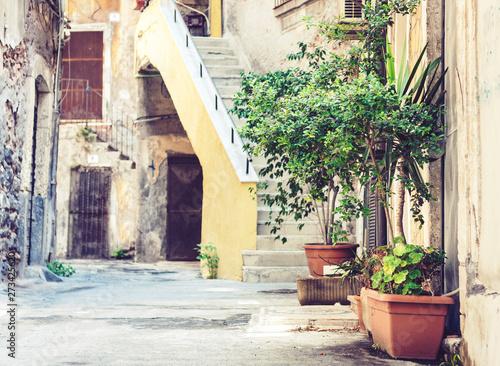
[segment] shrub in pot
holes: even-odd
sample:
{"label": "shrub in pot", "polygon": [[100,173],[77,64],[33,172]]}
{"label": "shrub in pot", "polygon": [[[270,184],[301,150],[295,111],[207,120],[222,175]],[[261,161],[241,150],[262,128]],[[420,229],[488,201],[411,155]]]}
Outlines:
{"label": "shrub in pot", "polygon": [[[263,202],[274,210],[270,212],[268,224],[273,226],[270,232],[285,243],[287,238],[278,235],[281,224],[290,217],[297,221],[299,229],[304,225],[303,221],[312,215],[317,217],[322,238],[322,243],[314,243],[343,250],[347,257],[341,256],[337,261],[353,258],[356,245],[333,245],[348,238],[347,223],[354,217],[358,217],[367,211],[362,202],[353,195],[354,183],[350,173],[350,167],[361,153],[344,143],[346,137],[333,134],[339,120],[336,116],[337,112],[332,89],[337,87],[331,83],[337,76],[320,67],[314,67],[320,56],[316,54],[309,57],[311,69],[305,70],[295,68],[273,71],[261,76],[251,73],[243,76],[241,91],[235,95],[233,113],[240,118],[246,118],[246,124],[241,131],[242,136],[248,143],[245,148],[254,156],[261,155],[266,158],[266,166],[260,171],[260,175],[280,180],[276,186],[263,194]],[[323,275],[322,267],[310,269],[313,276]],[[258,188],[269,188],[267,184],[261,183]],[[318,261],[323,262],[316,254]]]}

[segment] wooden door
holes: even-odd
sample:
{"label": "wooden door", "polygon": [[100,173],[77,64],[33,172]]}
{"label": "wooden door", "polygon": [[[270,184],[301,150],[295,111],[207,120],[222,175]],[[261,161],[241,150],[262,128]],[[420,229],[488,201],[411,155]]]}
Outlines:
{"label": "wooden door", "polygon": [[201,240],[202,209],[203,191],[203,180],[202,169],[196,156],[175,156],[169,158],[167,185],[167,260],[196,260],[197,253],[196,246]]}
{"label": "wooden door", "polygon": [[61,109],[61,119],[74,120],[98,120],[102,119],[102,99],[103,77],[103,32],[99,31],[93,32],[72,32],[69,43],[65,46],[63,62],[62,98]]}
{"label": "wooden door", "polygon": [[97,259],[104,258],[108,258],[109,254],[108,237],[109,213],[109,200],[111,181],[111,168],[95,167],[79,167],[71,170],[71,183],[69,217],[69,248],[68,252],[71,258],[92,258]]}

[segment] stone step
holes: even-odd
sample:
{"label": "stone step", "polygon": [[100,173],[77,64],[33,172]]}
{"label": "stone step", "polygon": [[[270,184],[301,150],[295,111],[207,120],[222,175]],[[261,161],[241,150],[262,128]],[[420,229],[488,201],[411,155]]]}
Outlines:
{"label": "stone step", "polygon": [[[284,236],[289,235],[320,235],[320,230],[318,226],[315,222],[311,221],[299,221],[297,222],[293,221],[285,222],[280,225],[280,229],[277,234]],[[271,235],[272,225],[266,225],[264,221],[257,221],[257,235]],[[304,225],[300,231],[298,225],[302,223]]]}
{"label": "stone step", "polygon": [[[240,64],[240,61],[238,57],[230,56],[220,56],[210,55],[212,56],[203,57],[204,62],[207,67],[214,66],[226,65],[227,66],[236,66]],[[209,71],[210,73],[210,69],[209,67]]]}
{"label": "stone step", "polygon": [[230,47],[230,43],[228,39],[212,37],[193,37],[193,39],[197,47],[217,47],[226,48]]}
{"label": "stone step", "polygon": [[240,89],[241,85],[241,77],[238,75],[228,75],[224,76],[212,76],[212,79],[217,88],[219,88],[219,86],[229,86],[234,87]]}
{"label": "stone step", "polygon": [[309,270],[307,266],[272,267],[250,266],[243,266],[242,268],[243,282],[255,283],[259,282],[264,283],[294,283],[299,278],[309,277]]}
{"label": "stone step", "polygon": [[297,250],[301,250],[303,244],[310,243],[322,243],[322,235],[287,235],[286,237],[287,241],[283,244],[281,239],[275,240],[276,235],[257,235],[257,250],[271,250],[278,251]]}
{"label": "stone step", "polygon": [[245,69],[240,65],[220,65],[214,64],[216,65],[206,65],[209,72],[212,77],[223,76],[231,75],[232,76],[241,76],[241,73],[245,73]]}
{"label": "stone step", "polygon": [[239,85],[237,86],[233,85],[231,86],[221,86],[217,87],[218,90],[220,95],[223,100],[227,98],[232,98],[236,92],[238,92],[240,89]]}
{"label": "stone step", "polygon": [[273,251],[271,250],[246,250],[242,251],[243,259],[243,266],[267,266],[278,267],[301,266],[307,266],[307,260],[304,250]]}
{"label": "stone step", "polygon": [[214,46],[204,45],[198,46],[197,44],[197,48],[202,58],[206,57],[215,56],[234,56],[235,54],[234,50],[230,47],[218,47]]}

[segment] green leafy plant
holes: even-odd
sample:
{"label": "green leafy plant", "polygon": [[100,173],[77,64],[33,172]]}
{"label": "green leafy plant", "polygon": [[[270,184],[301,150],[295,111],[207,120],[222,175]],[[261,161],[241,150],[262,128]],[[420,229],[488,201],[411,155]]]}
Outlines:
{"label": "green leafy plant", "polygon": [[[387,247],[382,249],[386,253],[381,259],[379,267],[371,277],[373,288],[382,293],[409,295],[418,295],[424,293],[434,294],[432,290],[431,281],[435,274],[444,263],[446,258],[444,251],[432,248],[424,248],[420,246],[408,244],[402,244],[395,247]],[[400,237],[396,237],[395,242],[404,240]]]}
{"label": "green leafy plant", "polygon": [[65,262],[61,262],[57,259],[52,262],[47,262],[46,264],[48,269],[55,274],[59,276],[68,277],[69,277],[75,273],[76,273],[76,270],[72,267],[70,262],[66,267]]}
{"label": "green leafy plant", "polygon": [[443,362],[438,366],[461,366],[462,364],[461,359],[459,354],[455,354],[451,359],[449,362]]}
{"label": "green leafy plant", "polygon": [[126,250],[122,248],[119,248],[115,250],[111,256],[112,258],[119,259],[129,259],[133,257],[129,254],[128,254]]}
{"label": "green leafy plant", "polygon": [[217,276],[219,257],[216,251],[216,247],[212,245],[214,243],[204,244],[201,243],[196,245],[198,246],[197,250],[199,254],[197,257],[202,263],[202,267],[208,268],[208,279],[215,279]]}
{"label": "green leafy plant", "polygon": [[89,127],[85,126],[86,127],[81,127],[77,134],[78,137],[83,137],[85,141],[89,142],[91,143],[95,141],[96,137],[96,133],[92,131]]}
{"label": "green leafy plant", "polygon": [[[444,135],[440,119],[443,109],[444,92],[440,90],[443,76],[437,77],[439,58],[419,71],[426,48],[411,69],[408,63],[401,67],[397,76],[392,54],[386,39],[387,27],[392,25],[395,14],[406,15],[414,12],[421,0],[389,0],[385,2],[366,2],[363,19],[357,24],[345,24],[340,17],[336,22],[322,22],[308,17],[308,26],[317,28],[327,42],[348,43],[354,31],[359,39],[351,44],[347,51],[341,54],[328,51],[324,45],[299,43],[299,52],[287,56],[291,60],[307,60],[308,67],[274,71],[261,76],[252,73],[244,75],[241,90],[235,95],[233,113],[248,121],[240,133],[249,143],[245,146],[252,155],[264,155],[268,164],[259,174],[280,179],[276,189],[263,195],[263,200],[268,206],[278,208],[278,215],[269,218],[268,225],[274,224],[271,233],[276,234],[286,218],[291,217],[298,221],[312,214],[318,215],[325,243],[330,243],[346,237],[345,223],[368,213],[368,208],[354,193],[354,186],[370,183],[377,193],[386,215],[391,246],[395,236],[405,237],[403,226],[403,211],[405,192],[410,192],[412,218],[421,225],[425,222],[421,210],[423,203],[434,199],[431,193],[432,185],[422,179],[421,170],[431,160],[431,156],[441,153],[440,144]],[[393,194],[392,186],[394,181],[398,181],[395,226],[389,210]]]}

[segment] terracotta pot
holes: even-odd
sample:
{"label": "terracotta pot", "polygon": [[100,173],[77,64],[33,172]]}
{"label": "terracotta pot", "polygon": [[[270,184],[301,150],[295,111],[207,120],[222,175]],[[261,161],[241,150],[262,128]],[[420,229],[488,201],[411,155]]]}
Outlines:
{"label": "terracotta pot", "polygon": [[370,319],[373,342],[390,355],[395,358],[430,359],[435,359],[438,354],[443,336],[445,321],[449,306],[455,303],[453,298],[449,297],[381,294],[371,289],[365,289],[370,311]]}
{"label": "terracotta pot", "polygon": [[297,291],[299,303],[303,306],[306,305],[333,305],[338,302],[343,305],[349,304],[347,297],[356,293],[359,293],[359,281],[347,277],[342,285],[342,279],[339,275],[335,277],[305,278],[297,278]]}
{"label": "terracotta pot", "polygon": [[355,259],[356,249],[359,245],[358,244],[342,243],[338,243],[334,245],[314,244],[306,244],[302,246],[305,250],[310,274],[314,277],[323,277],[323,267],[329,263],[334,264],[339,264],[347,260]]}
{"label": "terracotta pot", "polygon": [[367,334],[371,337],[370,313],[370,309],[368,305],[368,299],[366,293],[366,289],[364,286],[360,291],[360,298],[362,310],[362,317],[364,325],[366,329]]}
{"label": "terracotta pot", "polygon": [[360,332],[364,332],[365,333],[367,332],[363,319],[362,311],[361,296],[359,295],[354,295],[354,298],[356,302],[357,310],[359,321],[359,328]]}

